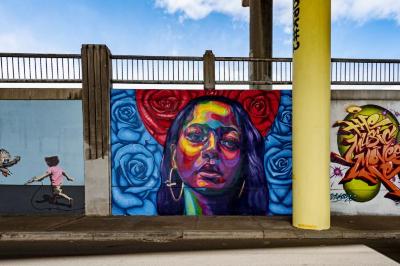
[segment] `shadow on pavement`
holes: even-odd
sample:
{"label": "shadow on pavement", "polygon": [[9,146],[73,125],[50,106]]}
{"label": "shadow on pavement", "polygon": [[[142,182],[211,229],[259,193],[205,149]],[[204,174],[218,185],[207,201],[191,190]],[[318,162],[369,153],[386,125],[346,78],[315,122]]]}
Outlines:
{"label": "shadow on pavement", "polygon": [[41,242],[36,241],[20,243],[14,242],[0,243],[0,259],[15,259],[45,257],[72,256],[102,255],[133,254],[161,253],[168,252],[191,251],[224,250],[245,249],[257,249],[264,248],[268,249],[281,248],[316,247],[354,245],[365,245],[369,247],[391,259],[400,263],[400,240],[357,240],[359,241],[338,239],[334,240],[330,239],[308,240],[284,240],[266,241],[261,239],[257,240],[252,239],[250,240],[179,240],[168,242],[162,242],[158,243],[138,241],[114,241],[110,242],[75,241],[67,241]]}

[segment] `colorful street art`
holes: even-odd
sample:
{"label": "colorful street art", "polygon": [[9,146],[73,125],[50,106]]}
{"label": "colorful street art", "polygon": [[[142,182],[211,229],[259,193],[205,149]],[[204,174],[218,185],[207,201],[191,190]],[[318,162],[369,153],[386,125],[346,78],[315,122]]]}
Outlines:
{"label": "colorful street art", "polygon": [[[52,101],[42,100],[0,100],[0,122],[2,126],[0,132],[0,215],[68,215],[83,214],[85,210],[84,165],[82,102],[73,100],[69,101],[57,100]],[[67,182],[66,178],[74,181]],[[27,181],[31,181],[28,186]]]}
{"label": "colorful street art", "polygon": [[21,160],[20,156],[15,156],[13,159],[10,153],[6,150],[4,149],[0,149],[0,171],[3,176],[6,177],[10,176],[12,174],[9,168],[16,164]]}
{"label": "colorful street art", "polygon": [[337,165],[332,167],[331,179],[334,177],[341,177],[339,184],[342,184],[347,197],[343,195],[335,195],[331,201],[340,198],[348,201],[365,202],[369,201],[375,198],[381,189],[381,184],[388,192],[383,196],[396,202],[400,201],[400,186],[396,182],[396,178],[400,172],[400,144],[399,123],[395,115],[389,110],[379,106],[369,104],[360,106],[354,105],[347,107],[346,112],[349,114],[342,120],[336,121],[333,126],[338,128],[337,137],[337,144],[339,153],[332,152],[331,157],[331,161]]}
{"label": "colorful street art", "polygon": [[112,90],[111,99],[112,184],[112,214],[117,215],[245,215],[292,214],[292,164],[291,131],[292,103],[290,91],[193,91],[171,90]]}

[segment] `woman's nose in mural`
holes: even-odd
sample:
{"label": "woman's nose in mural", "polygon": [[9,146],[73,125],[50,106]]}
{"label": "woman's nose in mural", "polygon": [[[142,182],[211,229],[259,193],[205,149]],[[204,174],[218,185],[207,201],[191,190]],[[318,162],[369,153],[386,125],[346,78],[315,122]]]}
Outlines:
{"label": "woman's nose in mural", "polygon": [[214,160],[218,159],[219,155],[218,154],[218,150],[216,138],[215,133],[211,132],[213,133],[210,133],[210,136],[202,152],[202,158],[205,159],[210,160]]}

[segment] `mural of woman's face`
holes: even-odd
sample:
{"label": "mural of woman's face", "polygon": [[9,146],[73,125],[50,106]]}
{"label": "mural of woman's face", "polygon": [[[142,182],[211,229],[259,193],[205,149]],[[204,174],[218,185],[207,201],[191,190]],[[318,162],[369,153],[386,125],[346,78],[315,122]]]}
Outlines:
{"label": "mural of woman's face", "polygon": [[217,101],[206,101],[196,105],[191,115],[185,122],[180,133],[176,147],[173,150],[173,165],[177,170],[179,175],[184,183],[189,186],[200,192],[222,192],[236,184],[240,176],[242,160],[241,151],[241,146],[242,133],[236,117],[230,105]]}

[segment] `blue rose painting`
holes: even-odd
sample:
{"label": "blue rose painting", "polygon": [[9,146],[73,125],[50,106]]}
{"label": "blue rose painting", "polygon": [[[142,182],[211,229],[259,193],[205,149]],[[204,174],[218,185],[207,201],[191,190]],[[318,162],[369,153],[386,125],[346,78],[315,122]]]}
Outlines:
{"label": "blue rose painting", "polygon": [[157,213],[155,204],[156,196],[160,183],[159,168],[162,156],[162,146],[155,141],[146,130],[139,116],[136,104],[134,90],[112,90],[111,99],[111,129],[112,151],[112,215],[156,215]]}
{"label": "blue rose painting", "polygon": [[[258,92],[252,91],[218,91],[208,94],[203,91],[153,90],[115,90],[111,90],[111,116],[112,206],[112,215],[290,215],[292,211],[292,100],[291,91]],[[220,201],[230,199],[226,205]]]}
{"label": "blue rose painting", "polygon": [[269,188],[269,210],[270,214],[279,215],[290,215],[292,212],[292,97],[291,91],[281,91],[281,98],[278,113],[270,131],[265,140],[265,148],[264,165]]}

